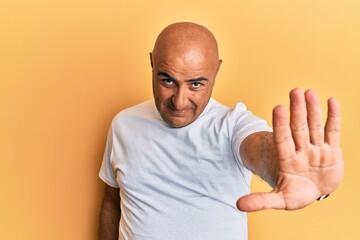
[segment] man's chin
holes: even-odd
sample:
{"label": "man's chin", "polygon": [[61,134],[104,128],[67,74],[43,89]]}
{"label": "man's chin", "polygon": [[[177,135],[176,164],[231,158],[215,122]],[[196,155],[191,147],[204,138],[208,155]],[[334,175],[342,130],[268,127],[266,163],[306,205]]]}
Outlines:
{"label": "man's chin", "polygon": [[180,128],[184,127],[188,125],[194,121],[193,119],[189,120],[191,119],[187,119],[176,117],[173,117],[169,118],[164,118],[164,121],[169,125],[174,128]]}

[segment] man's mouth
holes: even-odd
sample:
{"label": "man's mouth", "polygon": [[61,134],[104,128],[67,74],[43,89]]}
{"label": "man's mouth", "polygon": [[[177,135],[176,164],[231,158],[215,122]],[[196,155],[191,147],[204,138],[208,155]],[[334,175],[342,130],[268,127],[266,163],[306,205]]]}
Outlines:
{"label": "man's mouth", "polygon": [[189,110],[184,109],[180,110],[176,109],[171,109],[171,113],[174,115],[179,116],[184,116],[187,112]]}
{"label": "man's mouth", "polygon": [[171,106],[168,106],[168,108],[170,111],[172,115],[176,116],[181,117],[187,114],[188,111],[192,109],[187,108],[179,109],[177,109]]}

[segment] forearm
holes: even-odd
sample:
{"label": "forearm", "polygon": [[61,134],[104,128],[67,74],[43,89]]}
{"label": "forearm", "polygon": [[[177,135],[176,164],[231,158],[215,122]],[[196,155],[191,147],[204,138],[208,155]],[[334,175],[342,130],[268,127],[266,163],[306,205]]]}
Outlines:
{"label": "forearm", "polygon": [[240,155],[243,162],[246,167],[265,181],[271,186],[275,188],[276,184],[278,171],[278,158],[273,139],[273,134],[270,132],[259,132],[251,135],[246,138],[243,142],[240,147]]}
{"label": "forearm", "polygon": [[100,212],[99,223],[99,240],[116,240],[118,239],[118,235],[119,223],[121,215],[120,204],[120,197],[118,201],[114,201],[114,199],[110,198],[108,194],[105,194],[102,204]]}

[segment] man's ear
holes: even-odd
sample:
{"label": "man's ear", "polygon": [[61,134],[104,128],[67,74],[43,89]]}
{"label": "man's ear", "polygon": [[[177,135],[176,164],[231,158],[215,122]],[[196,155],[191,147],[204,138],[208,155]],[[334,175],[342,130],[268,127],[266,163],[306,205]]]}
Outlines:
{"label": "man's ear", "polygon": [[150,57],[151,67],[153,68],[152,54],[152,52],[149,53]]}
{"label": "man's ear", "polygon": [[221,65],[223,61],[221,60],[223,59],[219,59],[219,63],[217,71],[219,71]]}

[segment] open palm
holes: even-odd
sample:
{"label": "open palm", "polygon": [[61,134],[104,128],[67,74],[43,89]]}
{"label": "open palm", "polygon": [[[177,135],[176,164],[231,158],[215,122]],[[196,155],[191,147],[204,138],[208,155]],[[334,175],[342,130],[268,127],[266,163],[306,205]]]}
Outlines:
{"label": "open palm", "polygon": [[311,90],[304,92],[299,89],[293,89],[290,94],[290,123],[286,109],[282,106],[275,107],[273,111],[273,120],[274,142],[278,157],[279,167],[276,185],[272,192],[266,193],[253,193],[239,199],[237,203],[238,208],[243,211],[255,211],[267,209],[280,209],[293,210],[302,208],[310,204],[322,195],[332,193],[338,187],[343,175],[343,161],[342,152],[340,146],[340,127],[341,123],[340,114],[340,106],[336,99],[332,98],[328,100],[328,114],[326,124],[324,129],[321,108],[317,94]]}

